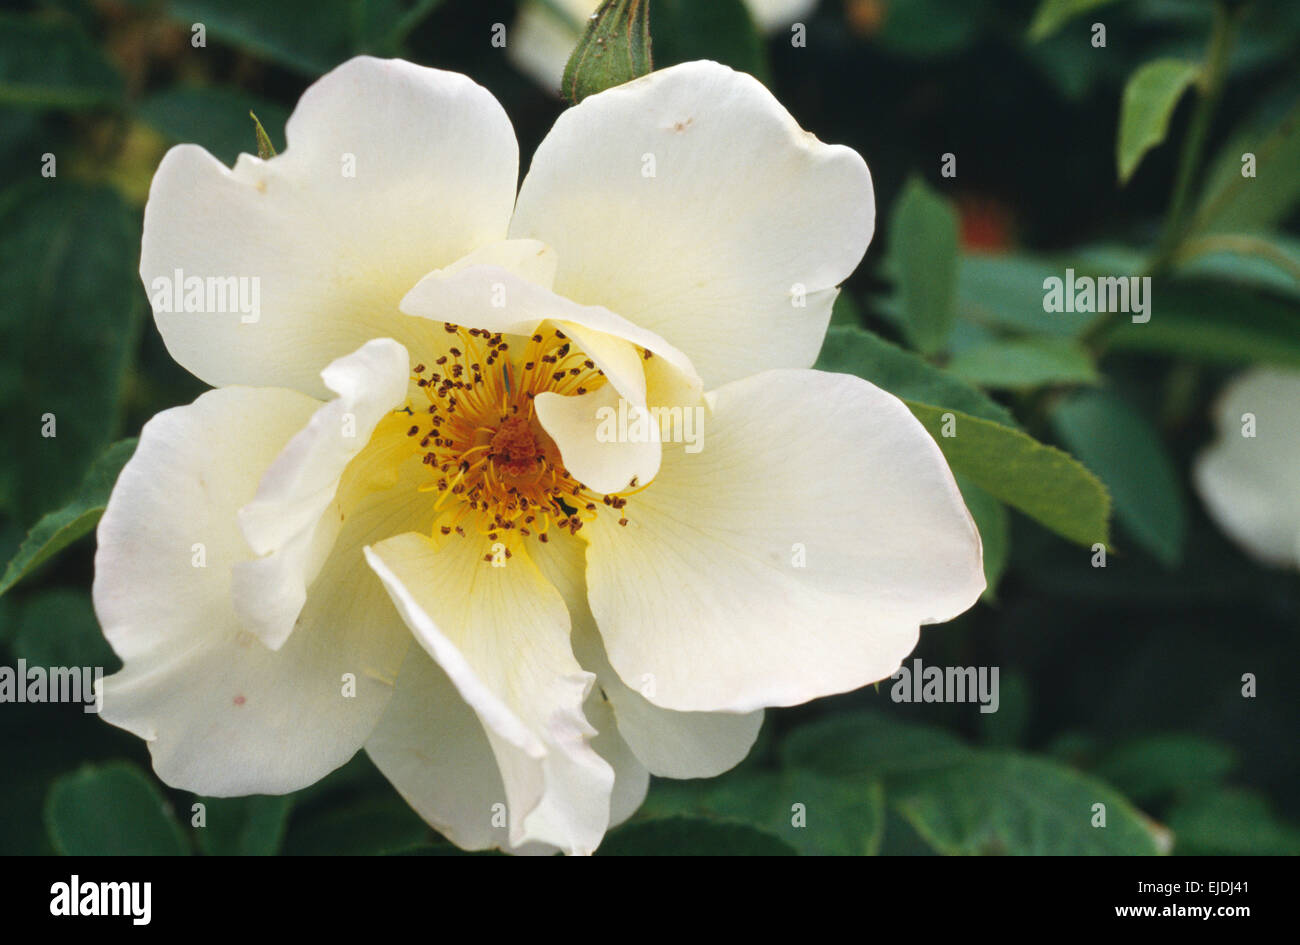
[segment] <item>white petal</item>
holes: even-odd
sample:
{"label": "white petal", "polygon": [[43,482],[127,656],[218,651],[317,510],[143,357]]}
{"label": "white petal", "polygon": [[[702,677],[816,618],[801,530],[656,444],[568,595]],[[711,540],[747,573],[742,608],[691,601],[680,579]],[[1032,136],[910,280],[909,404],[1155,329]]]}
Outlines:
{"label": "white petal", "polygon": [[875,207],[870,175],[861,157],[849,148],[825,145],[803,131],[759,81],[712,62],[677,65],[588,98],[562,114],[538,150],[522,186],[510,231],[512,237],[540,239],[558,251],[555,291],[578,302],[605,307],[683,350],[709,388],[773,367],[806,367],[813,363],[822,342],[838,284],[851,273],[864,254],[874,228]]}
{"label": "white petal", "polygon": [[[534,401],[538,421],[560,450],[566,469],[579,481],[595,492],[608,495],[627,489],[632,482],[650,482],[658,472],[662,450],[655,427],[644,425],[653,438],[627,440],[618,438],[617,421],[603,426],[602,419],[617,416],[621,404],[625,414],[643,409],[628,405],[611,383],[582,396],[563,396],[549,392],[538,395]],[[605,426],[614,431],[614,436],[605,436]]]}
{"label": "white petal", "polygon": [[[725,712],[677,712],[657,706],[622,681],[608,662],[588,604],[585,571],[585,542],[559,533],[547,544],[547,553],[536,556],[539,568],[564,596],[573,621],[573,646],[580,663],[597,676],[597,690],[603,705],[617,725],[619,735],[638,762],[655,775],[676,778],[713,777],[742,761],[756,740],[764,715],[762,710],[740,714]],[[634,770],[625,772],[616,765],[616,800],[621,790],[635,799],[637,788],[621,782],[636,775]],[[604,736],[600,713],[593,710],[589,700],[588,717]],[[607,759],[612,755],[601,748],[598,738],[597,747]]]}
{"label": "white petal", "polygon": [[[1219,437],[1197,460],[1192,476],[1211,516],[1229,536],[1262,561],[1277,566],[1300,567],[1300,444],[1300,372],[1258,368],[1240,377],[1224,391],[1214,411]],[[1243,435],[1249,428],[1247,415],[1252,415],[1254,436]]]}
{"label": "white petal", "polygon": [[[242,154],[232,172],[200,148],[187,144],[170,150],[157,170],[146,209],[140,273],[154,303],[157,324],[173,357],[207,383],[287,386],[323,397],[319,373],[324,366],[374,337],[396,337],[413,350],[428,327],[399,316],[397,301],[421,276],[505,235],[517,182],[517,147],[508,118],[490,93],[463,76],[398,61],[358,57],[329,72],[306,91],[286,126],[287,150],[266,161]],[[258,319],[245,323],[239,311],[198,311],[164,311],[155,290],[175,282],[178,270],[183,277],[255,279],[259,294]]]}
{"label": "white petal", "polygon": [[401,345],[387,338],[368,342],[357,351],[333,363],[322,372],[325,385],[340,396],[316,410],[306,427],[291,440],[263,476],[255,498],[238,512],[246,540],[258,558],[235,565],[232,588],[237,613],[246,628],[273,649],[278,649],[288,638],[306,600],[307,590],[332,546],[342,523],[337,514],[326,514],[334,502],[345,468],[370,441],[377,424],[406,400],[410,377],[408,353]]}
{"label": "white petal", "polygon": [[[289,792],[305,786],[347,761],[365,740],[382,713],[410,637],[377,583],[362,567],[357,542],[369,539],[372,528],[389,526],[382,509],[360,509],[350,520],[313,588],[296,633],[282,649],[273,652],[240,627],[231,599],[231,567],[251,556],[237,522],[237,509],[253,497],[260,476],[319,405],[312,399],[288,390],[227,388],[206,393],[191,405],[162,412],[145,425],[137,451],[123,471],[99,525],[93,597],[106,636],[126,667],[104,681],[104,718],[148,740],[157,775],[170,785],[210,796]],[[343,697],[345,673],[355,676],[355,698]]]}
{"label": "white petal", "polygon": [[899,400],[858,378],[810,371],[771,371],[721,388],[710,395],[714,405],[698,454],[666,446],[660,474],[650,487],[627,502],[625,528],[608,514],[587,525],[589,599],[611,663],[621,677],[658,705],[677,710],[746,712],[766,705],[788,705],[859,687],[892,674],[917,641],[919,625],[950,619],[973,605],[984,586],[979,535],[937,445]]}
{"label": "white petal", "polygon": [[[418,646],[409,649],[387,710],[366,745],[367,754],[413,809],[457,846],[469,850],[498,849],[518,853],[550,853],[556,848],[536,843],[519,848],[511,847],[505,822],[506,792],[492,747],[478,718],[442,669]],[[590,743],[615,769],[617,780],[612,800],[611,827],[625,820],[644,801],[649,775],[629,751],[612,724],[604,725],[603,703],[595,692],[587,698],[587,717],[601,720],[601,732]]]}
{"label": "white petal", "polygon": [[510,847],[502,814],[507,796],[498,766],[480,721],[441,668],[420,647],[412,647],[407,653],[387,710],[364,747],[373,761],[403,797],[426,821],[459,847],[469,850]]}
{"label": "white petal", "polygon": [[552,844],[572,853],[592,852],[608,827],[614,773],[588,743],[595,733],[581,712],[594,678],[580,668],[569,647],[569,617],[562,598],[524,554],[515,555],[501,568],[489,563],[491,542],[451,537],[437,545],[425,535],[412,533],[396,536],[366,550],[366,557],[419,641],[449,677],[482,722],[499,764],[509,804],[511,846],[533,841]]}

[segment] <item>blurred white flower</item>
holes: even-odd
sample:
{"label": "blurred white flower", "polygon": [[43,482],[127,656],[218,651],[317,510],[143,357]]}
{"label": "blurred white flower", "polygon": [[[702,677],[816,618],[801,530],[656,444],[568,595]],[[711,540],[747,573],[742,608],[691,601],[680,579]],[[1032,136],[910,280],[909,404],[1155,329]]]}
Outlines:
{"label": "blurred white flower", "polygon": [[1192,476],[1211,516],[1231,538],[1259,560],[1274,566],[1300,567],[1300,372],[1258,367],[1242,375],[1226,387],[1213,411],[1219,438],[1198,457]]}
{"label": "blurred white flower", "polygon": [[[507,35],[506,50],[511,62],[536,82],[549,90],[559,91],[565,67],[581,37],[587,21],[604,0],[524,0],[515,23]],[[789,26],[812,11],[819,0],[743,0],[759,30],[768,33]]]}
{"label": "blurred white flower", "polygon": [[[461,847],[588,852],[644,799],[649,774],[696,778],[724,772],[749,752],[766,706],[791,705],[886,678],[915,645],[920,624],[949,619],[974,604],[984,586],[978,535],[937,446],[899,400],[857,378],[812,371],[839,284],[858,264],[874,230],[874,201],[868,167],[852,149],[818,143],[754,79],[709,62],[684,64],[592,97],[564,113],[537,152],[516,199],[517,147],[507,115],[488,92],[465,77],[401,62],[354,58],[305,92],[286,127],[287,150],[266,161],[242,154],[232,171],[195,145],[173,148],[159,166],[146,209],[141,269],[169,353],[215,390],[150,420],[99,524],[94,601],[107,637],[126,665],[105,682],[104,718],[147,739],[157,774],[170,785],[213,796],[290,792],[313,783],[363,749],[421,815]],[[702,446],[599,434],[597,417],[614,407],[699,412]],[[215,302],[210,288],[245,279],[261,287],[258,318]],[[168,287],[183,278],[185,305]]]}

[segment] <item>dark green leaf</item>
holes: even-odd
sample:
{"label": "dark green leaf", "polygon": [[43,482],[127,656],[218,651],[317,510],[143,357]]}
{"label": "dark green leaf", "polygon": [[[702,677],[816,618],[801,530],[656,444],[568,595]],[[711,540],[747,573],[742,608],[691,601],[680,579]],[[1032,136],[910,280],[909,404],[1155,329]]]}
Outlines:
{"label": "dark green leaf", "polygon": [[1263,796],[1247,789],[1227,789],[1202,794],[1174,808],[1168,816],[1169,827],[1174,832],[1174,853],[1181,855],[1223,856],[1252,855],[1300,855],[1300,829],[1278,819]]}
{"label": "dark green leaf", "polygon": [[1105,483],[1114,500],[1115,514],[1130,535],[1168,567],[1173,567],[1181,558],[1186,529],[1185,499],[1172,461],[1164,448],[1159,434],[1140,413],[1111,391],[1082,391],[1061,402],[1052,413],[1053,426],[1061,440]]}
{"label": "dark green leaf", "polygon": [[946,407],[1014,427],[1014,418],[1006,409],[969,384],[934,366],[917,355],[890,343],[865,329],[848,327],[831,327],[815,367],[825,371],[854,374],[901,398]]}
{"label": "dark green leaf", "polygon": [[[927,841],[944,854],[1079,855],[1151,855],[1159,853],[1164,834],[1119,794],[1103,783],[1052,762],[1011,753],[989,752],[975,755],[955,764],[898,777],[889,783],[889,800]],[[1104,805],[1105,826],[1093,826],[1097,803]]]}
{"label": "dark green leaf", "polygon": [[904,317],[902,328],[910,343],[922,353],[929,355],[942,349],[951,330],[956,311],[954,305],[958,268],[958,225],[956,212],[950,203],[918,178],[912,178],[906,186],[894,210],[889,229],[889,269],[896,279]]}
{"label": "dark green leaf", "polygon": [[256,153],[258,149],[257,129],[250,120],[250,112],[256,113],[258,124],[267,126],[270,146],[274,152],[277,143],[283,147],[283,129],[288,116],[287,110],[276,104],[238,90],[222,88],[191,86],[178,86],[164,89],[143,100],[138,107],[137,117],[174,143],[186,142],[200,144],[228,166],[233,165],[239,153]]}
{"label": "dark green leaf", "polygon": [[995,600],[997,585],[1006,567],[1010,542],[1009,515],[1004,505],[979,487],[959,476],[957,480],[967,507],[975,521],[981,537],[983,552],[983,568],[987,586],[982,596],[985,600]]}
{"label": "dark green leaf", "polygon": [[1003,502],[1031,517],[1047,528],[1076,543],[1087,546],[1107,541],[1110,498],[1100,480],[1067,454],[1039,442],[1017,430],[962,413],[909,401],[907,405],[937,441],[952,469]]}
{"label": "dark green leaf", "polygon": [[277,854],[284,837],[293,797],[287,796],[252,796],[232,798],[195,798],[195,802],[204,804],[204,827],[195,827],[200,849],[207,855],[234,855],[267,856]]}
{"label": "dark green leaf", "polygon": [[873,855],[879,848],[884,822],[884,795],[879,782],[829,776],[806,769],[792,769],[781,772],[733,772],[705,781],[656,781],[641,814],[651,817],[681,815],[744,823],[778,837],[806,855]]}
{"label": "dark green leaf", "polygon": [[[101,667],[107,672],[115,671],[120,664],[101,632],[87,591],[68,588],[57,588],[35,594],[24,601],[19,628],[12,645],[15,656],[25,659],[29,665],[49,667]],[[87,702],[94,701],[91,693],[82,693]]]}
{"label": "dark green leaf", "polygon": [[0,17],[0,103],[35,108],[80,108],[115,102],[122,94],[122,78],[97,47],[74,22],[38,19],[4,12]]}
{"label": "dark green leaf", "polygon": [[597,855],[650,856],[795,856],[794,849],[776,837],[748,826],[696,818],[675,817],[659,820],[647,820],[629,824],[611,833],[597,851]]}
{"label": "dark green leaf", "polygon": [[184,855],[190,853],[184,833],[164,797],[152,780],[133,765],[124,761],[100,765],[87,765],[75,772],[56,779],[51,787],[45,806],[45,821],[54,847],[61,853],[73,856],[124,855]]}
{"label": "dark green leaf", "polygon": [[[782,766],[792,769],[809,769],[828,776],[865,781],[884,779],[887,785],[890,778],[905,772],[952,764],[969,756],[972,750],[958,738],[943,730],[902,721],[874,712],[865,711],[833,715],[793,729],[781,745]],[[881,685],[884,690],[894,684],[886,679]]]}
{"label": "dark green leaf", "polygon": [[23,524],[34,522],[40,513],[68,500],[93,459],[114,439],[119,422],[124,375],[134,356],[146,300],[137,272],[141,221],[110,188],[82,184],[61,176],[12,188],[0,200],[0,279],[8,303],[0,313],[0,349],[10,353],[12,370],[0,377],[0,392],[6,404],[6,438],[17,479],[12,491],[11,510]]}
{"label": "dark green leaf", "polygon": [[1093,383],[1098,379],[1096,368],[1087,349],[1077,342],[1064,338],[1028,338],[1024,339],[992,341],[963,350],[954,356],[947,365],[949,372],[973,384],[1002,389],[1026,389],[1048,384]]}
{"label": "dark green leaf", "polygon": [[1115,0],[1042,0],[1027,33],[1031,41],[1041,40],[1053,34],[1071,19],[1084,13],[1113,3]]}
{"label": "dark green leaf", "polygon": [[697,0],[651,0],[651,33],[653,38],[655,66],[661,68],[683,62],[705,59],[714,60],[767,81],[768,71],[766,47],[743,0],[712,0],[702,3]]}
{"label": "dark green leaf", "polygon": [[1229,775],[1236,766],[1235,752],[1222,743],[1189,733],[1171,733],[1138,737],[1126,741],[1105,752],[1089,769],[1091,773],[1115,786],[1136,802],[1143,804],[1161,802],[1171,797],[1203,792],[1214,787]]}
{"label": "dark green leaf", "polygon": [[1125,88],[1122,101],[1116,152],[1119,180],[1126,184],[1145,154],[1164,140],[1172,114],[1183,94],[1198,79],[1201,69],[1199,63],[1174,59],[1162,59],[1145,64],[1132,75]]}
{"label": "dark green leaf", "polygon": [[1151,317],[1149,322],[1139,325],[1123,319],[1110,337],[1111,346],[1121,349],[1158,352],[1218,363],[1239,364],[1259,362],[1300,366],[1300,316],[1294,304],[1222,284],[1197,280],[1154,284],[1151,296]]}
{"label": "dark green leaf", "polygon": [[104,451],[89,469],[76,497],[67,505],[42,517],[31,530],[8,564],[0,581],[0,595],[71,544],[94,529],[101,516],[118,475],[135,450],[137,439],[127,439],[114,444]]}
{"label": "dark green leaf", "polygon": [[[1212,164],[1194,226],[1199,229],[1221,232],[1249,232],[1271,228],[1284,221],[1300,200],[1300,100],[1298,100],[1266,130],[1258,131],[1251,127],[1232,135]],[[1255,158],[1254,177],[1243,176],[1243,154],[1252,153]]]}

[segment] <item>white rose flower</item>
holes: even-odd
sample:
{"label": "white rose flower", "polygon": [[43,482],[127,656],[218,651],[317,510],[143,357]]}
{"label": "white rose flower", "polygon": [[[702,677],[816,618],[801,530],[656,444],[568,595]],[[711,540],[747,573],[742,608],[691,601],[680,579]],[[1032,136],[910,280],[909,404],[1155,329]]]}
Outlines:
{"label": "white rose flower", "polygon": [[[505,112],[487,91],[459,74],[362,57],[340,66],[306,91],[286,126],[287,150],[267,161],[242,154],[232,171],[197,146],[176,146],[159,165],[146,210],[141,268],[164,342],[177,361],[216,389],[147,423],[99,524],[94,600],[106,636],[126,665],[104,683],[104,718],[148,740],[156,772],[167,784],[211,796],[290,792],[313,783],[363,749],[426,821],[463,848],[588,853],[644,799],[649,776],[714,776],[742,760],[755,739],[764,709],[854,689],[890,675],[914,646],[920,624],[947,620],[974,604],[984,586],[979,537],[938,447],[898,399],[857,378],[812,371],[837,288],[863,256],[875,223],[870,175],[859,154],[805,134],[758,81],[710,62],[681,65],[592,97],[563,114],[536,154],[516,200],[517,146]],[[703,424],[693,444],[602,432],[610,416],[655,407]],[[243,277],[259,280],[258,318],[204,294]]]}
{"label": "white rose flower", "polygon": [[1218,439],[1200,455],[1193,469],[1193,479],[1211,517],[1235,541],[1260,561],[1279,567],[1300,567],[1300,424],[1300,372],[1271,368],[1256,368],[1239,377],[1224,390],[1214,410]]}
{"label": "white rose flower", "polygon": [[[511,62],[534,81],[552,91],[559,91],[568,60],[581,38],[588,19],[600,7],[602,0],[525,0],[506,41],[506,52]],[[812,11],[819,0],[745,0],[745,4],[759,30],[770,33],[792,24]]]}

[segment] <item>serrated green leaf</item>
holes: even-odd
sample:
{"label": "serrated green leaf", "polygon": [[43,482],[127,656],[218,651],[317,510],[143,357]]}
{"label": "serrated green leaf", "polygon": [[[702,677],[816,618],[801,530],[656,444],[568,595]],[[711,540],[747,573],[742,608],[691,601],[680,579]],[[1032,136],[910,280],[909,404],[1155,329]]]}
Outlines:
{"label": "serrated green leaf", "polygon": [[[888,783],[889,800],[925,839],[939,851],[948,855],[999,854],[1022,855],[1156,855],[1162,832],[1112,787],[1053,762],[1007,752],[984,752],[948,766],[901,775]],[[1097,803],[1105,806],[1105,826],[1093,826]]]}
{"label": "serrated green leaf", "polygon": [[67,505],[42,517],[33,527],[7,566],[0,582],[0,596],[25,577],[81,537],[91,532],[98,523],[118,475],[135,450],[138,441],[134,438],[117,442],[104,451],[89,469],[76,497]]}
{"label": "serrated green leaf", "polygon": [[955,301],[958,267],[958,218],[952,204],[914,176],[906,185],[893,212],[889,228],[889,270],[896,279],[903,317],[902,328],[911,345],[927,356],[943,349],[956,316]]}
{"label": "serrated green leaf", "polygon": [[1077,461],[1060,450],[1041,443],[1026,434],[990,421],[940,407],[908,401],[908,406],[936,440],[953,470],[998,499],[1071,541],[1085,546],[1107,542],[1110,498],[1103,484]]}
{"label": "serrated green leaf", "polygon": [[1112,496],[1116,516],[1133,538],[1168,567],[1174,567],[1181,559],[1187,524],[1186,503],[1176,470],[1156,431],[1143,416],[1112,391],[1081,391],[1058,404],[1052,414],[1053,429],[1066,446],[1100,477]]}
{"label": "serrated green leaf", "polygon": [[1175,59],[1160,59],[1141,66],[1130,78],[1124,89],[1121,107],[1116,155],[1120,183],[1127,183],[1146,153],[1164,140],[1170,119],[1183,94],[1197,79],[1201,71],[1199,63]]}
{"label": "serrated green leaf", "polygon": [[1013,427],[1016,423],[1010,412],[980,391],[915,354],[897,346],[864,329],[851,327],[831,327],[828,332],[815,368],[822,370],[856,375],[901,398],[944,406]]}
{"label": "serrated green leaf", "polygon": [[1047,384],[1094,383],[1099,378],[1092,357],[1083,345],[1071,339],[1059,338],[1029,338],[1009,340],[997,340],[962,350],[947,363],[947,371],[973,384],[1000,389],[1027,389]]}
{"label": "serrated green leaf", "polygon": [[592,16],[565,68],[561,89],[569,104],[577,104],[588,96],[622,84],[649,73],[653,69],[649,13],[649,0],[606,0]]}
{"label": "serrated green leaf", "polygon": [[86,34],[72,21],[38,19],[28,15],[4,13],[0,15],[0,105],[14,105],[27,108],[83,108],[117,101],[122,96],[123,82],[121,76]]}
{"label": "serrated green leaf", "polygon": [[75,772],[56,779],[51,786],[45,805],[45,819],[50,838],[56,850],[70,856],[131,855],[185,855],[191,852],[182,829],[164,797],[152,780],[132,764],[124,761],[99,765],[86,765]]}
{"label": "serrated green leaf", "polygon": [[1042,0],[1028,31],[1028,38],[1035,42],[1046,38],[1060,29],[1066,22],[1084,13],[1113,3],[1116,0]]}
{"label": "serrated green leaf", "polygon": [[982,489],[958,475],[957,480],[963,497],[980,533],[983,551],[983,568],[987,586],[981,597],[986,600],[996,600],[996,589],[1007,564],[1010,542],[1009,516],[1005,506]]}
{"label": "serrated green leaf", "polygon": [[639,821],[623,826],[608,835],[595,855],[652,856],[796,856],[796,850],[776,837],[743,824],[718,822],[701,818],[672,817],[663,819]]}
{"label": "serrated green leaf", "polygon": [[884,824],[884,793],[878,781],[824,775],[808,769],[793,768],[780,772],[731,772],[707,781],[656,780],[641,813],[647,817],[691,816],[746,824],[778,837],[805,855],[874,855],[880,846]]}

